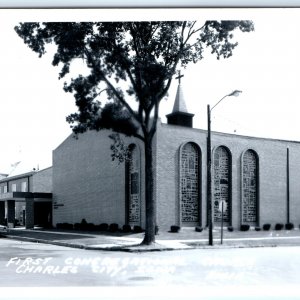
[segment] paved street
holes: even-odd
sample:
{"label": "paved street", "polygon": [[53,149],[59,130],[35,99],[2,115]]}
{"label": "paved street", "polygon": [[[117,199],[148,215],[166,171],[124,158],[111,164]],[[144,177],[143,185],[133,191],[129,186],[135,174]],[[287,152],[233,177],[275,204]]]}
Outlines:
{"label": "paved street", "polygon": [[[114,287],[114,291],[123,287],[166,288],[173,291],[181,287],[186,287],[186,294],[195,288],[202,290],[202,296],[209,289],[211,297],[222,290],[234,294],[246,289],[253,293],[257,293],[262,287],[266,293],[272,293],[278,296],[289,295],[288,299],[297,299],[297,292],[300,282],[300,247],[281,247],[218,249],[200,249],[173,251],[134,253],[129,253],[110,251],[101,251],[74,249],[65,247],[5,239],[0,239],[0,287]],[[4,299],[1,293],[0,299]],[[265,294],[265,300],[269,294]]]}

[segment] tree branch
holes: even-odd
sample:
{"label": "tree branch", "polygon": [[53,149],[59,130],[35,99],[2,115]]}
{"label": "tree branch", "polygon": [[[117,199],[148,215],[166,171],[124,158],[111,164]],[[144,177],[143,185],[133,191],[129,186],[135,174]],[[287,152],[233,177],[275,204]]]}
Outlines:
{"label": "tree branch", "polygon": [[85,53],[87,56],[88,62],[92,63],[94,70],[97,70],[100,74],[103,80],[109,88],[117,98],[124,107],[126,107],[132,117],[141,125],[141,123],[139,119],[136,114],[131,107],[123,98],[116,89],[106,77],[101,69],[95,64],[94,60],[88,50],[86,49]]}
{"label": "tree branch", "polygon": [[184,46],[186,45],[188,41],[191,37],[192,36],[196,33],[202,30],[205,26],[205,24],[197,29],[192,31],[191,30],[194,26],[196,22],[196,20],[190,29],[186,39],[183,43],[183,47]]}

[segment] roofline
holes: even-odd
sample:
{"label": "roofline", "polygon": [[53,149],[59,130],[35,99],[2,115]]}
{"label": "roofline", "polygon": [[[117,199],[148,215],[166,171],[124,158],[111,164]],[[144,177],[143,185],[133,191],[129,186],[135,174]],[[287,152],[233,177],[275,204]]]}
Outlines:
{"label": "roofline", "polygon": [[54,167],[52,166],[50,166],[48,167],[34,172],[37,173],[50,169]]}
{"label": "roofline", "polygon": [[11,176],[9,176],[0,180],[0,184],[1,183],[17,179],[19,179],[32,176],[34,174],[38,172],[36,171],[32,171],[28,172],[21,174],[13,176],[9,177]]}
{"label": "roofline", "polygon": [[63,140],[56,146],[58,147],[56,147],[51,151],[54,152],[55,151],[63,145],[61,144],[63,144],[71,137],[75,138],[74,137],[74,133],[73,132],[71,133]]}
{"label": "roofline", "polygon": [[53,166],[50,166],[44,169],[33,171],[28,172],[12,176],[9,176],[2,179],[0,179],[0,183],[1,183],[17,179],[19,179],[27,177],[33,176],[33,175],[46,170],[49,169],[53,168]]}
{"label": "roofline", "polygon": [[[283,142],[287,142],[291,143],[300,144],[300,141],[288,140],[272,138],[261,137],[251,136],[236,134],[220,132],[216,131],[212,131],[213,135],[214,134],[225,136],[238,137],[242,138],[251,139],[265,140]],[[181,128],[185,130],[193,130],[198,131],[203,133],[207,133],[207,130],[198,128],[188,128],[183,126],[164,123],[161,122],[161,125],[166,127],[169,126]]]}
{"label": "roofline", "polygon": [[175,115],[181,115],[192,116],[192,118],[195,114],[190,113],[186,112],[178,111],[174,111],[176,112],[173,112],[169,114],[166,115],[166,117],[172,116]]}

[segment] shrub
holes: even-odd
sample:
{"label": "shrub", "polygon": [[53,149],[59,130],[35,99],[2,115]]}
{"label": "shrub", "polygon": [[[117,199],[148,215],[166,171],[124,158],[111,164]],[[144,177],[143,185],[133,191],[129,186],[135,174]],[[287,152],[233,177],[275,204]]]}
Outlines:
{"label": "shrub", "polygon": [[109,225],[109,231],[114,232],[118,231],[119,227],[119,225],[115,223],[113,223]]}
{"label": "shrub", "polygon": [[255,231],[261,231],[261,227],[257,226],[255,227]]}
{"label": "shrub", "polygon": [[282,223],[277,223],[275,226],[275,230],[282,230],[284,226]]}
{"label": "shrub", "polygon": [[133,229],[133,232],[136,233],[142,233],[143,232],[143,228],[142,230],[141,226],[135,225]]}
{"label": "shrub", "polygon": [[156,224],[155,229],[155,235],[158,235],[159,229],[159,228]]}
{"label": "shrub", "polygon": [[95,224],[91,223],[87,223],[86,226],[86,230],[93,231],[97,230],[96,229],[96,228]]}
{"label": "shrub", "polygon": [[75,223],[73,227],[75,231],[76,230],[81,230],[81,224],[79,223]]}
{"label": "shrub", "polygon": [[170,230],[172,233],[176,233],[180,231],[180,226],[174,225],[172,225],[170,229]]}
{"label": "shrub", "polygon": [[227,226],[229,227],[227,228],[229,232],[233,232],[234,230],[235,229],[231,226]]}
{"label": "shrub", "polygon": [[108,231],[109,227],[110,226],[106,223],[101,223],[99,226],[99,230],[102,231]]}
{"label": "shrub", "polygon": [[285,223],[285,228],[286,230],[290,230],[294,229],[294,224],[292,223],[287,223],[286,225]]}
{"label": "shrub", "polygon": [[80,230],[87,230],[88,224],[86,220],[84,219],[83,218],[80,224]]}
{"label": "shrub", "polygon": [[66,230],[72,230],[73,228],[73,224],[65,223],[57,223],[56,226],[57,229]]}
{"label": "shrub", "polygon": [[240,228],[241,231],[248,231],[250,229],[250,225],[248,224],[242,224]]}
{"label": "shrub", "polygon": [[62,223],[57,223],[56,226],[57,229],[62,229]]}
{"label": "shrub", "polygon": [[64,224],[65,229],[72,230],[73,230],[74,227],[73,224],[65,223]]}
{"label": "shrub", "polygon": [[202,232],[203,230],[204,229],[200,226],[196,226],[195,229],[196,232]]}
{"label": "shrub", "polygon": [[123,232],[127,233],[130,232],[131,232],[131,226],[127,224],[125,224],[125,226],[124,224],[122,228]]}
{"label": "shrub", "polygon": [[272,225],[268,223],[263,225],[263,230],[266,231],[270,230],[271,226]]}

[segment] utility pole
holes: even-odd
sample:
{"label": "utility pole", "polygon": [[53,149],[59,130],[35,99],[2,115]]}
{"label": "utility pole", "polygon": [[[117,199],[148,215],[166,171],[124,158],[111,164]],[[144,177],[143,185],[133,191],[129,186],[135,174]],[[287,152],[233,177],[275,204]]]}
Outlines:
{"label": "utility pole", "polygon": [[211,173],[211,114],[210,105],[207,105],[207,112],[208,124],[207,145],[207,196],[208,216],[209,237],[209,245],[213,246],[213,216],[212,197],[212,193],[211,180],[212,182]]}
{"label": "utility pole", "polygon": [[208,218],[209,240],[209,245],[213,246],[213,215],[212,194],[212,178],[211,171],[212,173],[211,143],[211,112],[224,98],[232,96],[238,97],[241,92],[240,90],[236,90],[231,93],[227,95],[226,95],[222,98],[211,108],[210,109],[210,105],[207,105],[207,119],[208,123],[207,138],[207,209],[208,213],[207,218]]}

